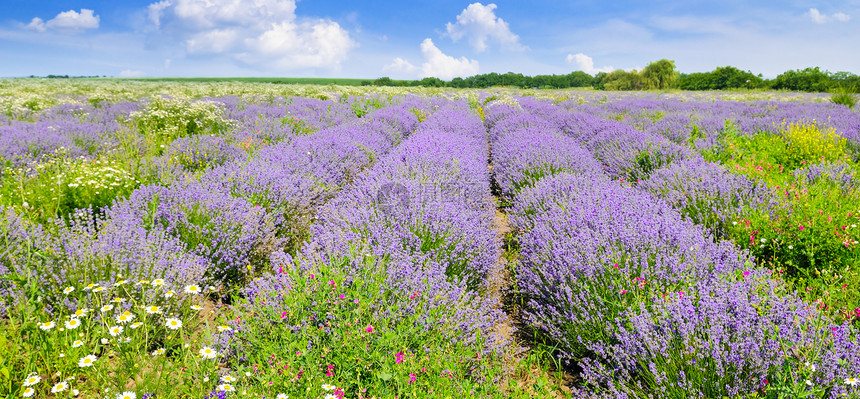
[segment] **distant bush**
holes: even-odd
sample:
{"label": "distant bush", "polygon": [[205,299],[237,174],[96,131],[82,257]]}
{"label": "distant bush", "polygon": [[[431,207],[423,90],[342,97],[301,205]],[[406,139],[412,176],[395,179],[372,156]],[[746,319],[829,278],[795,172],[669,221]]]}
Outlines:
{"label": "distant bush", "polygon": [[849,108],[853,108],[857,101],[857,97],[851,90],[841,88],[834,91],[830,98],[831,102],[836,104],[843,105]]}

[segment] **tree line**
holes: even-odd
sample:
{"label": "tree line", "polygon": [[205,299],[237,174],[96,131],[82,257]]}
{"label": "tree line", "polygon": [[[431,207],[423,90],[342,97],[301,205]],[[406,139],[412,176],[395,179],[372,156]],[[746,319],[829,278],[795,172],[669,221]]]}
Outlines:
{"label": "tree line", "polygon": [[815,67],[787,71],[772,79],[766,79],[749,71],[744,71],[731,66],[718,67],[712,71],[685,74],[677,71],[673,60],[663,59],[650,63],[640,71],[617,70],[610,72],[601,72],[593,76],[581,71],[574,71],[565,75],[544,75],[528,76],[518,73],[509,72],[504,74],[494,73],[481,74],[463,78],[458,77],[446,82],[433,76],[417,80],[395,80],[388,77],[362,81],[362,85],[379,86],[407,86],[473,88],[484,88],[496,86],[505,86],[523,88],[535,88],[558,89],[577,87],[591,87],[597,90],[639,90],[662,89],[701,90],[750,89],[768,89],[813,92],[826,92],[842,90],[855,91],[860,90],[860,76],[849,72],[831,72]]}

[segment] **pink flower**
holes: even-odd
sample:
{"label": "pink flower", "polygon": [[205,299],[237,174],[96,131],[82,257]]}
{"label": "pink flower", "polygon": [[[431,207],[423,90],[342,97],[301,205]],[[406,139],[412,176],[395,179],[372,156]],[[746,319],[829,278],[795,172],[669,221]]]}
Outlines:
{"label": "pink flower", "polygon": [[410,373],[409,376],[410,376],[410,380],[409,382],[410,384],[416,381],[416,375],[414,373]]}
{"label": "pink flower", "polygon": [[402,362],[403,360],[403,353],[401,352],[399,352],[395,354],[395,362],[398,364]]}
{"label": "pink flower", "polygon": [[799,228],[801,231],[804,230],[804,226],[801,225]]}
{"label": "pink flower", "polygon": [[365,331],[369,333],[373,333],[374,331],[374,329],[372,325],[368,325],[365,329]]}

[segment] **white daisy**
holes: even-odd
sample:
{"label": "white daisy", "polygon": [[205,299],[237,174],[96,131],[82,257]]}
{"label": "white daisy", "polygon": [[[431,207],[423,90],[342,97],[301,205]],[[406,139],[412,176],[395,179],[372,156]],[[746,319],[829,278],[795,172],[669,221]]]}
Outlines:
{"label": "white daisy", "polygon": [[116,399],[136,399],[136,393],[129,391],[128,391],[118,394],[117,393]]}
{"label": "white daisy", "polygon": [[221,325],[217,327],[218,332],[223,332],[230,331],[233,329],[230,327],[225,325]]}
{"label": "white daisy", "polygon": [[121,335],[124,330],[125,329],[121,326],[113,326],[108,329],[110,335],[115,337]]}
{"label": "white daisy", "polygon": [[217,352],[213,349],[207,346],[208,347],[203,347],[199,352],[202,358],[207,359],[213,359],[217,356]]}
{"label": "white daisy", "polygon": [[195,305],[191,305],[191,309],[194,310],[198,310],[196,311],[202,310],[202,307],[200,306]]}
{"label": "white daisy", "polygon": [[856,385],[860,384],[860,379],[852,377],[848,377],[850,378],[846,378],[844,381],[845,384],[851,386],[858,386]]}
{"label": "white daisy", "polygon": [[216,390],[221,391],[227,392],[231,392],[235,391],[235,389],[232,385],[228,384],[225,383],[217,386]]}
{"label": "white daisy", "polygon": [[198,285],[192,284],[184,287],[184,291],[185,293],[194,294],[198,294],[201,292],[201,288]]}
{"label": "white daisy", "polygon": [[164,294],[165,298],[170,298],[176,293],[172,290],[171,290],[169,291],[168,291]]}
{"label": "white daisy", "polygon": [[132,323],[129,327],[131,329],[136,329],[143,325],[143,323],[141,322],[134,322],[136,323]]}
{"label": "white daisy", "polygon": [[99,286],[99,284],[97,283],[90,283],[92,284],[88,284],[84,289],[85,291],[89,291]]}
{"label": "white daisy", "polygon": [[127,323],[133,320],[136,316],[128,311],[126,311],[116,317],[116,321],[119,323]]}
{"label": "white daisy", "polygon": [[119,340],[121,341],[119,342],[124,343],[128,343],[132,341],[131,337],[125,337]]}
{"label": "white daisy", "polygon": [[74,287],[68,287],[63,290],[63,292],[66,296],[76,290],[75,289]]}
{"label": "white daisy", "polygon": [[100,287],[96,287],[92,289],[92,292],[101,292],[105,290],[105,289],[106,288],[98,286]]}
{"label": "white daisy", "polygon": [[100,310],[103,312],[107,312],[113,309],[115,307],[112,305],[108,305],[110,304],[102,306]]}
{"label": "white daisy", "polygon": [[331,391],[335,389],[336,387],[332,385],[328,384],[323,384],[321,388],[327,391]]}
{"label": "white daisy", "polygon": [[35,390],[32,388],[28,388],[30,387],[26,388],[22,391],[22,397],[31,397],[35,394]]}
{"label": "white daisy", "polygon": [[71,318],[65,322],[65,325],[67,329],[71,330],[75,329],[81,325],[81,323],[79,319],[75,318]]}
{"label": "white daisy", "polygon": [[83,346],[84,342],[80,340],[76,340],[72,345],[73,348],[77,348]]}
{"label": "white daisy", "polygon": [[87,314],[87,310],[86,308],[82,308],[75,311],[71,316],[75,318],[78,318],[86,315]]}
{"label": "white daisy", "polygon": [[22,384],[25,387],[33,386],[41,381],[41,377],[37,374],[35,373],[31,373],[24,381]]}
{"label": "white daisy", "polygon": [[151,284],[152,286],[159,287],[163,285],[164,284],[164,280],[162,279],[156,279],[151,282]]}
{"label": "white daisy", "polygon": [[123,303],[127,300],[125,298],[117,297],[113,299],[112,302],[117,303]]}
{"label": "white daisy", "polygon": [[166,327],[172,330],[174,330],[178,329],[182,327],[182,321],[176,318],[169,318],[167,319],[166,320]]}
{"label": "white daisy", "polygon": [[49,322],[44,322],[39,324],[39,328],[45,331],[47,331],[52,329],[55,327],[55,323],[52,321],[47,321]]}
{"label": "white daisy", "polygon": [[69,384],[65,381],[61,381],[53,386],[51,389],[52,394],[53,393],[58,393],[64,391],[69,388]]}
{"label": "white daisy", "polygon": [[158,306],[153,305],[151,306],[147,306],[145,309],[148,315],[149,314],[158,314],[162,312],[161,308]]}
{"label": "white daisy", "polygon": [[276,399],[287,399],[289,398],[288,395],[287,395],[283,393],[279,393],[276,397]]}
{"label": "white daisy", "polygon": [[165,353],[165,349],[164,348],[160,348],[158,349],[157,349],[152,352],[152,356],[154,356],[161,355]]}
{"label": "white daisy", "polygon": [[114,283],[114,287],[118,287],[125,284],[128,281],[124,280],[121,280]]}
{"label": "white daisy", "polygon": [[233,377],[229,375],[225,375],[221,377],[221,381],[225,383],[231,383],[236,381],[237,380]]}
{"label": "white daisy", "polygon": [[94,355],[89,355],[85,357],[84,357],[79,360],[78,365],[80,367],[88,367],[93,366],[95,362],[98,358]]}

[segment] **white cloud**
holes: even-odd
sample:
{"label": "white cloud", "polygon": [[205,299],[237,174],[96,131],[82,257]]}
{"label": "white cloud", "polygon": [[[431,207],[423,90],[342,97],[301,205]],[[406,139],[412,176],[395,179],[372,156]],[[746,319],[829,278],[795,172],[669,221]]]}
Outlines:
{"label": "white cloud", "polygon": [[460,77],[478,74],[479,68],[478,60],[470,60],[465,57],[458,59],[445,54],[435,46],[431,39],[427,38],[421,44],[421,50],[425,60],[421,68],[421,77],[436,77],[445,80],[449,80],[455,77]]}
{"label": "white cloud", "polygon": [[146,73],[142,71],[138,70],[130,70],[126,69],[128,70],[123,70],[121,71],[119,76],[122,77],[141,77],[146,75]]}
{"label": "white cloud", "polygon": [[396,57],[391,64],[384,66],[382,70],[385,72],[415,72],[418,68],[408,61],[400,57]]}
{"label": "white cloud", "polygon": [[156,28],[160,27],[160,20],[163,10],[171,5],[170,1],[164,0],[159,2],[148,5],[147,10],[150,21],[154,24]]}
{"label": "white cloud", "polygon": [[154,24],[157,31],[184,45],[185,51],[192,55],[224,56],[241,63],[262,67],[270,66],[286,70],[309,68],[325,68],[338,69],[351,49],[357,46],[347,31],[336,22],[325,19],[301,19],[296,16],[296,1],[268,0],[166,0],[148,5],[149,19]]}
{"label": "white cloud", "polygon": [[829,22],[829,21],[846,22],[850,20],[850,16],[844,13],[840,12],[835,13],[831,15],[822,14],[818,9],[814,8],[810,8],[806,15],[814,22],[818,24],[823,24]]}
{"label": "white cloud", "polygon": [[61,12],[54,18],[46,22],[40,18],[34,17],[29,24],[26,25],[25,28],[43,32],[48,29],[69,30],[76,30],[95,29],[99,27],[100,18],[98,15],[94,15],[94,11],[90,9],[81,9],[79,13],[73,10]]}
{"label": "white cloud", "polygon": [[480,3],[472,3],[458,15],[456,23],[447,23],[446,27],[448,36],[455,42],[466,37],[473,48],[479,52],[487,50],[487,42],[490,38],[506,48],[518,50],[523,48],[519,42],[519,37],[510,30],[508,23],[495,15],[496,4],[489,4],[485,6]]}
{"label": "white cloud", "polygon": [[593,75],[600,72],[610,72],[616,70],[611,66],[607,66],[599,68],[595,68],[593,58],[581,53],[575,54],[568,54],[566,57],[566,63],[577,66],[580,70],[588,74]]}

